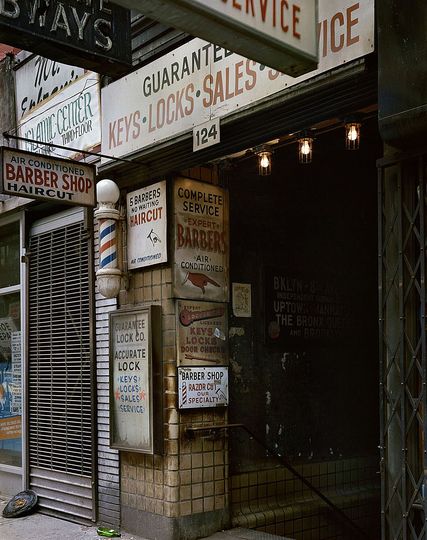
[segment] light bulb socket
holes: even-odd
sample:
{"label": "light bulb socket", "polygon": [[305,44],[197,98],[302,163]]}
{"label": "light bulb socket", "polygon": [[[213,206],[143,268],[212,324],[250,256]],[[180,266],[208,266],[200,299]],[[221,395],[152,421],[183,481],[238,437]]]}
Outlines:
{"label": "light bulb socket", "polygon": [[257,156],[258,162],[258,174],[261,176],[266,176],[271,175],[272,153],[273,153],[268,145],[263,145],[256,148],[254,151]]}
{"label": "light bulb socket", "polygon": [[307,164],[312,162],[313,154],[313,144],[314,138],[312,132],[308,130],[301,132],[298,136],[298,155],[299,163],[303,164]]}
{"label": "light bulb socket", "polygon": [[360,146],[360,138],[361,126],[362,124],[360,115],[355,114],[344,119],[345,135],[345,146],[347,150],[358,150]]}

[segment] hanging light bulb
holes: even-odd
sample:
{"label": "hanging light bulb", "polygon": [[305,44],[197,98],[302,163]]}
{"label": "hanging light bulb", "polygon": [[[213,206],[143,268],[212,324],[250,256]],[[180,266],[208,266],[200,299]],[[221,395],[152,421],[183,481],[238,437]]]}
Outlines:
{"label": "hanging light bulb", "polygon": [[304,132],[298,140],[298,148],[299,162],[303,164],[310,163],[312,162],[313,146],[313,138],[309,132]]}
{"label": "hanging light bulb", "polygon": [[271,159],[272,153],[267,146],[263,146],[256,151],[258,158],[258,174],[261,176],[266,176],[271,174]]}
{"label": "hanging light bulb", "polygon": [[346,150],[355,150],[359,149],[360,141],[360,133],[361,123],[354,118],[348,119],[345,123]]}

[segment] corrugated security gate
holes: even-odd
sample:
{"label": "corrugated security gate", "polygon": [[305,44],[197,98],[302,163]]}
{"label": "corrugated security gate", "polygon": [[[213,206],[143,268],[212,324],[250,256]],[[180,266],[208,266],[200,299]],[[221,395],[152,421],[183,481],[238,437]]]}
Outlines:
{"label": "corrugated security gate", "polygon": [[94,520],[93,478],[94,474],[93,458],[94,444],[92,411],[94,402],[91,361],[91,319],[90,257],[88,236],[84,226],[82,209],[68,211],[35,224],[30,233],[29,302],[29,389],[29,461],[30,487],[35,490],[39,497],[40,506],[44,512],[79,521]]}
{"label": "corrugated security gate", "polygon": [[382,489],[382,539],[407,540],[426,539],[427,498],[426,479],[427,463],[426,428],[426,265],[425,253],[426,243],[426,174],[427,156],[404,157],[395,160],[382,160],[379,169],[379,271],[380,361]]}

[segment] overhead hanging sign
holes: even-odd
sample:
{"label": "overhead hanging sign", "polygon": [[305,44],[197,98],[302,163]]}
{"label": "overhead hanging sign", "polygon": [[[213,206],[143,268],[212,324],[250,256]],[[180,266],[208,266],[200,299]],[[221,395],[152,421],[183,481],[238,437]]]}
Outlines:
{"label": "overhead hanging sign", "polygon": [[27,198],[53,201],[82,206],[95,206],[95,167],[75,161],[50,158],[39,154],[24,152],[13,148],[1,147],[1,166],[0,193]]}
{"label": "overhead hanging sign", "polygon": [[[336,68],[374,51],[374,3],[370,0],[321,0],[319,4],[319,24],[318,28],[319,60],[318,69],[297,78],[293,78],[265,65],[239,55],[226,48],[198,39],[194,39],[153,62],[102,88],[102,153],[116,157],[129,156],[152,145],[171,139],[215,118],[225,118],[270,96],[288,89],[331,69]],[[103,163],[110,161],[104,158]]]}
{"label": "overhead hanging sign", "polygon": [[144,267],[167,262],[167,234],[166,181],[162,181],[127,194],[127,242],[128,264],[129,269]]}
{"label": "overhead hanging sign", "polygon": [[252,0],[132,0],[116,0],[117,4],[141,11],[145,15],[224,47],[292,76],[297,76],[317,68],[317,0],[272,1]]}
{"label": "overhead hanging sign", "polygon": [[0,42],[33,52],[52,59],[87,68],[99,72],[116,75],[129,71],[131,63],[130,11],[105,0],[94,0],[82,2],[81,0],[69,0],[65,2],[54,2],[46,0],[1,0],[0,5]]}

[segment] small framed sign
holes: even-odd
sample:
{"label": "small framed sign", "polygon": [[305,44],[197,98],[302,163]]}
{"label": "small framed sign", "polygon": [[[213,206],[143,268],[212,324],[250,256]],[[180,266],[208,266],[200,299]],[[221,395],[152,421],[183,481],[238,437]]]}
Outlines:
{"label": "small framed sign", "polygon": [[211,120],[193,128],[193,152],[197,151],[202,149],[216,144],[220,142],[220,122],[219,118],[215,118]]}
{"label": "small framed sign", "polygon": [[228,386],[228,367],[178,367],[178,383],[179,409],[197,408],[220,407],[227,406],[229,401]]}
{"label": "small framed sign", "polygon": [[161,453],[162,441],[162,401],[160,347],[161,306],[149,306],[148,307],[110,313],[110,444],[112,448],[147,453]]}

